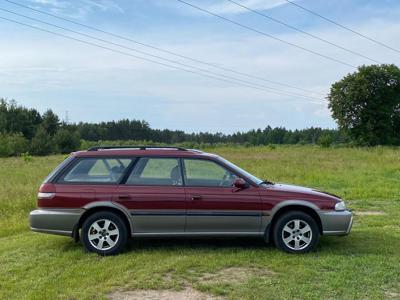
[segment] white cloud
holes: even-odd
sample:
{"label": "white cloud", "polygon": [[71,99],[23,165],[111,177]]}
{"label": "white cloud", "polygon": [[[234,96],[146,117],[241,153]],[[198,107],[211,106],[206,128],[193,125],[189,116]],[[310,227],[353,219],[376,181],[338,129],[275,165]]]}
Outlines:
{"label": "white cloud", "polygon": [[[229,15],[240,14],[245,13],[249,13],[249,11],[231,2],[224,0],[186,0],[184,1],[194,5],[218,14]],[[233,0],[236,2],[255,10],[266,10],[275,8],[283,5],[288,4],[285,0]],[[166,7],[174,9],[174,11],[179,12],[184,15],[204,15],[204,12],[197,10],[189,5],[184,4],[177,1],[153,0],[155,4],[161,7]]]}
{"label": "white cloud", "polygon": [[29,0],[30,2],[43,5],[49,5],[59,7],[65,7],[67,4],[67,2],[58,0]]}
{"label": "white cloud", "polygon": [[100,11],[104,12],[107,11],[114,11],[119,13],[123,13],[124,11],[115,1],[111,0],[98,0],[96,1],[90,0],[68,1],[60,0],[28,0],[32,3],[37,6],[43,6],[49,9],[51,12],[78,19],[84,19],[87,15]]}
{"label": "white cloud", "polygon": [[[287,2],[283,0],[234,0],[237,2],[252,9],[259,10],[265,10],[274,8],[283,5],[287,4]],[[212,4],[208,6],[208,9],[216,13],[227,14],[232,14],[247,13],[248,11],[241,7],[230,2],[224,1],[217,4]]]}
{"label": "white cloud", "polygon": [[114,1],[110,0],[100,0],[95,1],[89,0],[82,0],[88,7],[94,9],[96,8],[101,10],[102,11],[109,11],[111,10],[121,12],[121,13],[125,11]]}

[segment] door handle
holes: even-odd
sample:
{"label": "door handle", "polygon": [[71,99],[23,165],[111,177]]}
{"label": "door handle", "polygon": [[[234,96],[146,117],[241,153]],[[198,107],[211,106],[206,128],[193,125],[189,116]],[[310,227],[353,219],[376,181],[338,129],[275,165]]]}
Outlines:
{"label": "door handle", "polygon": [[121,194],[123,195],[119,195],[118,198],[121,199],[129,199],[130,197],[130,196],[126,194]]}
{"label": "door handle", "polygon": [[192,195],[192,200],[201,200],[202,197],[199,195]]}

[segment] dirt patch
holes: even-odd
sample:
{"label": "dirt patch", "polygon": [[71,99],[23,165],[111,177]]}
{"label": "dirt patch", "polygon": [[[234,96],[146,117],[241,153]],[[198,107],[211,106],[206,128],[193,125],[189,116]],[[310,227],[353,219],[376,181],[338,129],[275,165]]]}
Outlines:
{"label": "dirt patch", "polygon": [[219,271],[215,273],[207,273],[203,275],[200,279],[200,283],[220,283],[235,284],[243,282],[247,280],[252,277],[256,277],[271,276],[276,275],[276,273],[264,268],[248,268],[232,267],[230,268],[226,268]]}
{"label": "dirt patch", "polygon": [[163,280],[166,282],[172,282],[173,280],[173,271],[171,271],[167,272],[163,277]]}
{"label": "dirt patch", "polygon": [[400,293],[391,291],[386,291],[385,294],[386,297],[390,299],[400,299]]}
{"label": "dirt patch", "polygon": [[355,215],[360,216],[377,216],[386,215],[386,213],[382,211],[359,211],[355,212]]}
{"label": "dirt patch", "polygon": [[197,291],[192,288],[188,287],[181,291],[165,290],[144,290],[126,291],[124,292],[120,291],[114,292],[109,295],[108,299],[113,300],[167,300],[221,300],[224,298],[216,297]]}
{"label": "dirt patch", "polygon": [[[122,291],[116,291],[108,295],[108,299],[113,300],[182,300],[221,300],[226,298],[213,296],[196,290],[189,285],[186,285],[185,289],[181,291],[167,290],[144,290]],[[244,282],[253,277],[257,277],[257,278],[276,275],[276,273],[264,268],[248,268],[233,267],[222,269],[215,273],[207,273],[199,278],[199,283],[208,284],[222,283],[223,284],[236,284]],[[165,277],[166,282],[172,280],[172,273],[167,273]]]}

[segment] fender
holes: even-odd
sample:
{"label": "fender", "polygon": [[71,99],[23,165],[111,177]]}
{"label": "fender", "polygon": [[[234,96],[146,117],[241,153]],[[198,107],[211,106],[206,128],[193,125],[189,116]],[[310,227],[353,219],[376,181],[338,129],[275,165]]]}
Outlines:
{"label": "fender", "polygon": [[262,220],[262,227],[265,237],[265,238],[268,242],[271,228],[271,223],[274,217],[278,211],[285,207],[292,206],[301,206],[309,208],[316,212],[318,216],[320,211],[319,207],[309,201],[297,199],[293,199],[291,200],[285,200],[275,205],[269,212],[269,213],[268,217]]}
{"label": "fender", "polygon": [[127,219],[130,227],[131,234],[131,236],[134,231],[134,227],[129,212],[125,207],[118,203],[111,201],[93,201],[95,202],[91,202],[84,206],[83,209],[85,209],[87,211],[94,208],[101,207],[108,207],[116,209],[123,213]]}
{"label": "fender", "polygon": [[293,199],[294,200],[285,200],[276,204],[270,212],[271,219],[272,219],[276,212],[280,210],[281,208],[293,205],[304,206],[313,209],[318,215],[318,213],[320,210],[320,208],[316,205],[311,202],[310,201]]}

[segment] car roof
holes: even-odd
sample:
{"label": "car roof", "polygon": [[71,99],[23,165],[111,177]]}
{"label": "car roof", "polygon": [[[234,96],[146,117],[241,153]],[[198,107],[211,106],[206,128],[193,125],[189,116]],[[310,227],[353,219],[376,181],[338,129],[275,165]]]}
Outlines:
{"label": "car roof", "polygon": [[94,157],[117,156],[147,156],[190,157],[206,157],[213,158],[217,157],[217,155],[200,151],[196,149],[188,149],[177,147],[159,147],[143,146],[121,147],[114,147],[110,146],[108,147],[94,147],[87,150],[74,152],[72,154],[73,156],[82,157]]}

